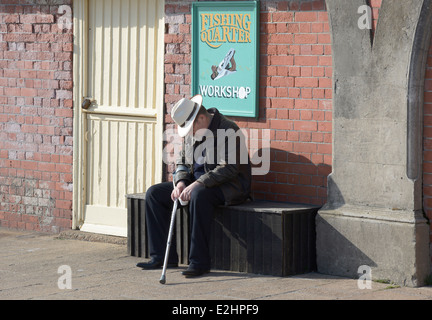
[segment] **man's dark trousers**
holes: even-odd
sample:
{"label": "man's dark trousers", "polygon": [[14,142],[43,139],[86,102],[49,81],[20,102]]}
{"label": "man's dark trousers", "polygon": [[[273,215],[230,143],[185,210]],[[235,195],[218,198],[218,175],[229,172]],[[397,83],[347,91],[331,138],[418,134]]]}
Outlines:
{"label": "man's dark trousers", "polygon": [[[192,191],[189,207],[191,236],[191,245],[189,255],[189,259],[190,267],[197,269],[209,270],[211,265],[211,260],[209,250],[209,246],[212,220],[215,208],[224,203],[224,197],[220,187],[207,188],[202,185],[200,185]],[[163,261],[165,252],[173,204],[171,196],[174,187],[172,182],[165,182],[150,187],[146,193],[146,222],[149,241],[150,256],[158,261]],[[170,249],[168,263],[178,263],[178,257],[176,251],[175,240]]]}

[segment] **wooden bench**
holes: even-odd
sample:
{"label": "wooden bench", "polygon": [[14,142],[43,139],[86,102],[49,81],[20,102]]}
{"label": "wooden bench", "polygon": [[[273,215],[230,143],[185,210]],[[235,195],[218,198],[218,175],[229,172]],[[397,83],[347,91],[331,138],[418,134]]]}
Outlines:
{"label": "wooden bench", "polygon": [[[235,271],[266,275],[285,276],[306,273],[316,270],[315,217],[319,207],[299,204],[261,201],[254,201],[235,206],[221,206],[216,211],[212,227],[211,242],[212,269]],[[139,257],[149,258],[149,253],[145,219],[145,193],[127,195],[128,221],[128,254]],[[190,241],[189,219],[187,208],[180,208],[176,218],[176,229],[175,240],[180,264],[188,264],[188,256]]]}

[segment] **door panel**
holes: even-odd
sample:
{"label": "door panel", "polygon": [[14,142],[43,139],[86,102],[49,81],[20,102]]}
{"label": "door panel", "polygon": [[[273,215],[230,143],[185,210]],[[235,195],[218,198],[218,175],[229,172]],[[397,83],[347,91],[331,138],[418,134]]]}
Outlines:
{"label": "door panel", "polygon": [[161,24],[156,18],[163,19],[163,1],[151,0],[91,0],[89,7],[89,57],[88,92],[97,102],[97,108],[110,108],[111,112],[122,111],[121,108],[136,109],[150,109],[156,111],[157,103],[163,98],[158,95],[162,89],[163,84],[160,80],[161,76],[158,70],[158,64],[163,63],[163,30],[161,30]]}
{"label": "door panel", "polygon": [[127,216],[125,194],[143,192],[153,184],[160,181],[162,173],[162,129],[163,73],[164,1],[154,0],[88,0],[88,21],[87,64],[86,79],[87,87],[82,90],[93,103],[88,109],[82,111],[83,123],[81,133],[83,137],[84,158],[82,169],[85,174],[82,184],[83,217],[84,223],[80,230],[102,233],[127,236]]}
{"label": "door panel", "polygon": [[91,114],[87,116],[89,137],[87,147],[88,151],[87,172],[88,179],[87,184],[88,195],[87,200],[87,205],[98,205],[125,208],[125,194],[142,192],[155,183],[154,171],[155,165],[154,154],[155,150],[154,143],[155,121],[137,119],[133,117],[129,117]]}

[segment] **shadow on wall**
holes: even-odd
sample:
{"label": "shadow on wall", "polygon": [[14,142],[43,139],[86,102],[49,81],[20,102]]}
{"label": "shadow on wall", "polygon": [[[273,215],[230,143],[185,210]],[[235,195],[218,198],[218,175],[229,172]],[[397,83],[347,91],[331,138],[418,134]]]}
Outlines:
{"label": "shadow on wall", "polygon": [[323,163],[313,163],[309,158],[305,156],[274,148],[262,148],[251,155],[251,159],[253,170],[264,172],[263,168],[267,166],[268,172],[263,175],[252,175],[252,195],[255,200],[262,200],[288,202],[309,204],[322,206],[327,202],[327,178],[331,172],[331,166]]}
{"label": "shadow on wall", "polygon": [[333,179],[332,175],[331,173],[328,177],[328,184],[327,182],[328,187],[331,191],[331,192],[328,196],[327,205],[333,209],[337,209],[345,204],[345,201],[341,191]]}
{"label": "shadow on wall", "polygon": [[[318,268],[318,272],[331,275],[335,275],[351,277],[355,277],[359,274],[362,275],[361,267],[366,266],[370,268],[378,267],[376,263],[360,249],[347,238],[347,234],[344,235],[326,220],[319,215],[317,215],[316,222],[316,228],[322,230],[326,230],[326,232],[317,232],[317,244],[321,243],[325,243],[329,244],[334,243],[338,245],[330,245],[323,247],[317,248],[317,261],[319,261]],[[328,259],[328,257],[341,257],[338,259]],[[335,270],[339,270],[336,273]]]}

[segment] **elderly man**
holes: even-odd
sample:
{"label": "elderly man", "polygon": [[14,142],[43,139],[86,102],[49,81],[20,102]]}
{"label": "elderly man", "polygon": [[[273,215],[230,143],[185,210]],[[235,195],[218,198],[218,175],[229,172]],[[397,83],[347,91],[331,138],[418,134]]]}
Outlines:
{"label": "elderly man", "polygon": [[[202,104],[202,95],[197,95],[189,99],[182,99],[172,109],[171,116],[178,127],[178,134],[185,139],[174,177],[174,183],[170,182],[160,183],[149,188],[146,194],[146,218],[151,260],[145,263],[138,263],[137,266],[147,269],[153,269],[160,268],[163,264],[166,243],[170,221],[170,214],[173,207],[173,202],[177,199],[188,202],[190,218],[191,242],[189,257],[189,268],[181,273],[188,278],[202,275],[210,271],[211,262],[209,247],[211,225],[215,208],[221,204],[229,205],[242,203],[249,197],[251,181],[251,167],[248,155],[245,161],[241,161],[241,152],[248,152],[241,143],[239,127],[220,113],[216,108],[206,109]],[[168,261],[168,267],[177,267],[178,259],[175,246],[171,246]],[[190,151],[194,154],[193,161],[187,161],[187,146],[189,140],[193,142]]]}

